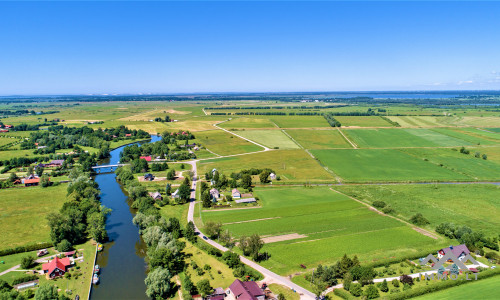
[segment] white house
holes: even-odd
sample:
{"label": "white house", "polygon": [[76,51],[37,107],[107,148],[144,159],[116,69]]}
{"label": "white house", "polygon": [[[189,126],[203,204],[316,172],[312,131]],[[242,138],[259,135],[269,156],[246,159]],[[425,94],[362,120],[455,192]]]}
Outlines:
{"label": "white house", "polygon": [[178,189],[173,193],[172,194],[172,198],[180,198],[179,191],[179,189]]}
{"label": "white house", "polygon": [[235,199],[239,199],[241,198],[241,194],[238,189],[233,189],[232,192],[232,198]]}
{"label": "white house", "polygon": [[210,191],[210,194],[213,199],[216,200],[220,197],[220,194],[218,190],[214,188],[213,187]]}
{"label": "white house", "polygon": [[270,173],[270,175],[269,175],[271,180],[275,180],[276,178],[276,174],[274,173]]}

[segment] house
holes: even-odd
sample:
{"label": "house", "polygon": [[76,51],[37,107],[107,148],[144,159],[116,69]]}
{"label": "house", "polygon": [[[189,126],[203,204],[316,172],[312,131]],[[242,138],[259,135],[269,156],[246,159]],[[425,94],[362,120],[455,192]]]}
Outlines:
{"label": "house", "polygon": [[40,178],[34,178],[30,179],[28,178],[23,180],[23,185],[24,183],[25,187],[34,186],[38,186],[40,182]]}
{"label": "house", "polygon": [[215,200],[217,200],[220,196],[220,194],[218,190],[214,188],[213,187],[210,191],[210,196]]}
{"label": "house", "polygon": [[63,252],[63,254],[67,257],[72,257],[76,254],[76,250],[72,250],[74,251]]}
{"label": "house", "polygon": [[227,299],[231,300],[235,299],[246,300],[265,300],[265,295],[261,288],[257,284],[256,282],[252,281],[247,281],[243,282],[238,279],[236,279],[229,287],[226,291]]}
{"label": "house", "polygon": [[270,175],[269,175],[271,180],[275,180],[276,178],[276,174],[274,173],[270,173]]}
{"label": "house", "polygon": [[251,203],[256,202],[256,199],[254,198],[243,198],[245,199],[241,199],[235,200],[235,203]]}
{"label": "house", "polygon": [[52,279],[57,277],[62,276],[67,272],[67,269],[71,264],[70,258],[66,257],[65,258],[61,258],[55,257],[53,260],[48,263],[42,264],[42,268],[45,274],[46,272],[47,279]]}
{"label": "house", "polygon": [[160,193],[159,192],[155,192],[155,193],[150,192],[149,194],[151,198],[153,198],[155,200],[161,200],[163,199]]}
{"label": "house", "polygon": [[147,181],[153,181],[155,177],[154,175],[150,173],[146,173],[144,176],[144,180]]}
{"label": "house", "polygon": [[205,299],[216,300],[224,300],[225,296],[225,292],[223,288],[219,287],[215,289],[214,289],[213,293],[209,295],[206,296]]}
{"label": "house", "polygon": [[9,132],[9,130],[5,129],[0,129],[0,132],[3,133]]}
{"label": "house", "polygon": [[241,193],[237,190],[239,189],[233,189],[232,192],[232,198],[235,199],[240,199],[241,197]]}
{"label": "house", "polygon": [[149,162],[153,159],[152,158],[151,156],[140,156],[140,159],[143,159],[147,161],[148,162]]}
{"label": "house", "polygon": [[37,149],[42,149],[47,148],[47,146],[38,146]]}
{"label": "house", "polygon": [[454,246],[450,246],[446,248],[444,248],[438,251],[438,259],[440,259],[446,255],[447,253],[451,251],[455,257],[456,257],[460,260],[463,260],[466,255],[470,254],[469,250],[465,244],[461,244],[461,245]]}
{"label": "house", "polygon": [[133,135],[129,133],[124,135],[126,136],[124,137],[131,137]]}
{"label": "house", "polygon": [[4,125],[5,128],[13,128],[13,125]]}
{"label": "house", "polygon": [[58,167],[58,166],[62,166],[64,162],[64,160],[52,160],[49,164],[49,166]]}
{"label": "house", "polygon": [[173,193],[171,194],[172,198],[180,198],[179,189],[178,189]]}

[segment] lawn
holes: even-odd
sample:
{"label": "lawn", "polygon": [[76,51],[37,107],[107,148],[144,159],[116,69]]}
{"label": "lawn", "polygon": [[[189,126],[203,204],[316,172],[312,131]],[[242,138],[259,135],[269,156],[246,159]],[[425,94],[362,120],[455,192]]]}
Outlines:
{"label": "lawn", "polygon": [[218,221],[236,237],[257,233],[264,237],[295,234],[295,238],[266,244],[262,250],[269,253],[270,259],[261,263],[266,267],[280,274],[289,274],[300,270],[300,263],[310,268],[316,267],[318,263],[327,264],[332,263],[346,253],[359,255],[361,261],[370,261],[374,259],[382,259],[400,253],[412,252],[422,247],[435,246],[438,242],[415,231],[408,226],[394,219],[380,215],[370,210],[365,206],[341,194],[335,192],[326,187],[309,188],[299,187],[292,188],[261,188],[255,189],[255,195],[261,199],[263,207],[256,209],[204,212],[202,215],[204,223],[209,220]]}
{"label": "lawn", "polygon": [[0,238],[2,242],[2,249],[41,242],[50,242],[49,227],[46,220],[46,216],[50,213],[59,211],[66,199],[66,191],[67,185],[61,184],[62,185],[44,188],[40,187],[16,188],[6,189],[0,190],[0,229],[1,227]]}
{"label": "lawn", "polygon": [[391,206],[402,219],[408,220],[417,213],[422,213],[430,222],[429,228],[433,229],[442,222],[451,222],[457,224],[466,225],[477,230],[481,230],[486,234],[496,236],[500,227],[500,220],[498,216],[500,212],[500,203],[496,201],[500,192],[500,186],[491,184],[406,184],[402,185],[348,185],[335,187],[337,190],[370,204],[374,201],[382,201]]}
{"label": "lawn", "polygon": [[282,285],[273,283],[274,284],[269,284],[268,287],[273,293],[276,296],[280,294],[280,293],[284,295],[286,300],[298,300],[300,299],[300,295],[296,292],[293,291],[287,287]]}
{"label": "lawn", "polygon": [[340,133],[337,129],[325,130],[319,130],[297,129],[289,129],[285,131],[302,146],[306,149],[318,149],[341,148],[353,148],[345,139]]}
{"label": "lawn", "polygon": [[393,127],[393,125],[392,125],[380,117],[378,116],[334,116],[335,119],[340,122],[343,127],[347,126],[362,127]]}
{"label": "lawn", "polygon": [[229,129],[236,128],[234,129],[256,128],[275,128],[277,127],[272,121],[267,118],[261,118],[239,117],[235,117],[230,120],[231,121],[224,122],[219,125],[218,126],[222,128]]}
{"label": "lawn", "polygon": [[[426,161],[421,158],[410,155],[396,149],[339,149],[335,150],[311,150],[312,154],[330,169],[346,181],[351,182],[360,182],[409,181],[424,181],[463,180],[474,180],[471,177],[439,166],[429,161]],[[448,148],[444,150],[452,152]]]}
{"label": "lawn", "polygon": [[4,146],[11,143],[19,142],[21,140],[17,138],[1,137],[0,138],[0,147],[3,146]]}
{"label": "lawn", "polygon": [[200,131],[195,134],[196,140],[192,141],[205,147],[215,153],[219,155],[231,155],[259,151],[264,149],[250,142],[233,135],[224,131],[220,130],[211,130],[209,131]]}
{"label": "lawn", "polygon": [[270,116],[271,120],[275,123],[281,128],[307,128],[324,127],[328,128],[330,126],[323,116],[304,116],[298,115],[300,116]]}
{"label": "lawn", "polygon": [[235,133],[244,137],[271,148],[275,148],[276,147],[280,149],[296,149],[300,147],[294,142],[280,130],[245,130],[243,131],[236,131]]}
{"label": "lawn", "polygon": [[271,168],[280,176],[282,182],[296,182],[300,183],[307,182],[333,182],[336,180],[310,156],[304,150],[273,150],[259,153],[223,158],[219,158],[200,161],[198,167],[198,173],[203,174],[215,168],[227,176],[234,172],[239,172],[244,169],[257,168]]}
{"label": "lawn", "polygon": [[491,299],[498,299],[499,295],[500,277],[499,275],[492,277],[475,281],[455,287],[443,290],[433,293],[426,294],[426,295],[414,298],[420,300],[432,300],[436,299],[445,300],[457,300],[482,299],[486,300]]}

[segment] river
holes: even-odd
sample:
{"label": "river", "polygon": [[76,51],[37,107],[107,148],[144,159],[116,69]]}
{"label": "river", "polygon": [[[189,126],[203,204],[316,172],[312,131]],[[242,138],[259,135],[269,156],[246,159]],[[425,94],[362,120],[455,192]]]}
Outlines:
{"label": "river", "polygon": [[[101,267],[100,284],[92,286],[91,300],[106,299],[148,299],[145,293],[146,287],[144,281],[147,274],[147,265],[145,261],[146,246],[139,234],[138,229],[132,222],[136,210],[130,207],[131,201],[127,198],[127,193],[116,179],[116,175],[112,173],[105,173],[96,175],[95,180],[99,185],[101,192],[101,204],[113,210],[107,219],[106,228],[111,242],[106,243],[102,252],[98,255],[96,263]],[[100,165],[117,164],[120,158],[120,154],[125,146],[112,150],[110,158],[103,161]],[[159,141],[160,137],[153,135],[150,142]]]}

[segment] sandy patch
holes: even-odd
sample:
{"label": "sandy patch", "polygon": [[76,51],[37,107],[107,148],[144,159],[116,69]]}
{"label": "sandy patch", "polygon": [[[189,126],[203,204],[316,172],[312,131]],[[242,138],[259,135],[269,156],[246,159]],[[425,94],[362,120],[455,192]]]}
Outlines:
{"label": "sandy patch", "polygon": [[[166,180],[166,177],[156,177],[150,182],[155,182],[162,181]],[[141,182],[149,182],[149,180],[144,180],[144,176],[138,176],[138,181]]]}
{"label": "sandy patch", "polygon": [[282,218],[280,217],[272,217],[268,218],[256,219],[251,220],[241,221],[236,222],[224,223],[221,225],[237,224],[242,223],[255,222],[274,219]]}
{"label": "sandy patch", "polygon": [[306,235],[302,235],[297,233],[294,233],[290,234],[282,235],[266,237],[262,238],[263,242],[267,244],[268,243],[270,243],[284,241],[296,239],[304,238],[308,237]]}

